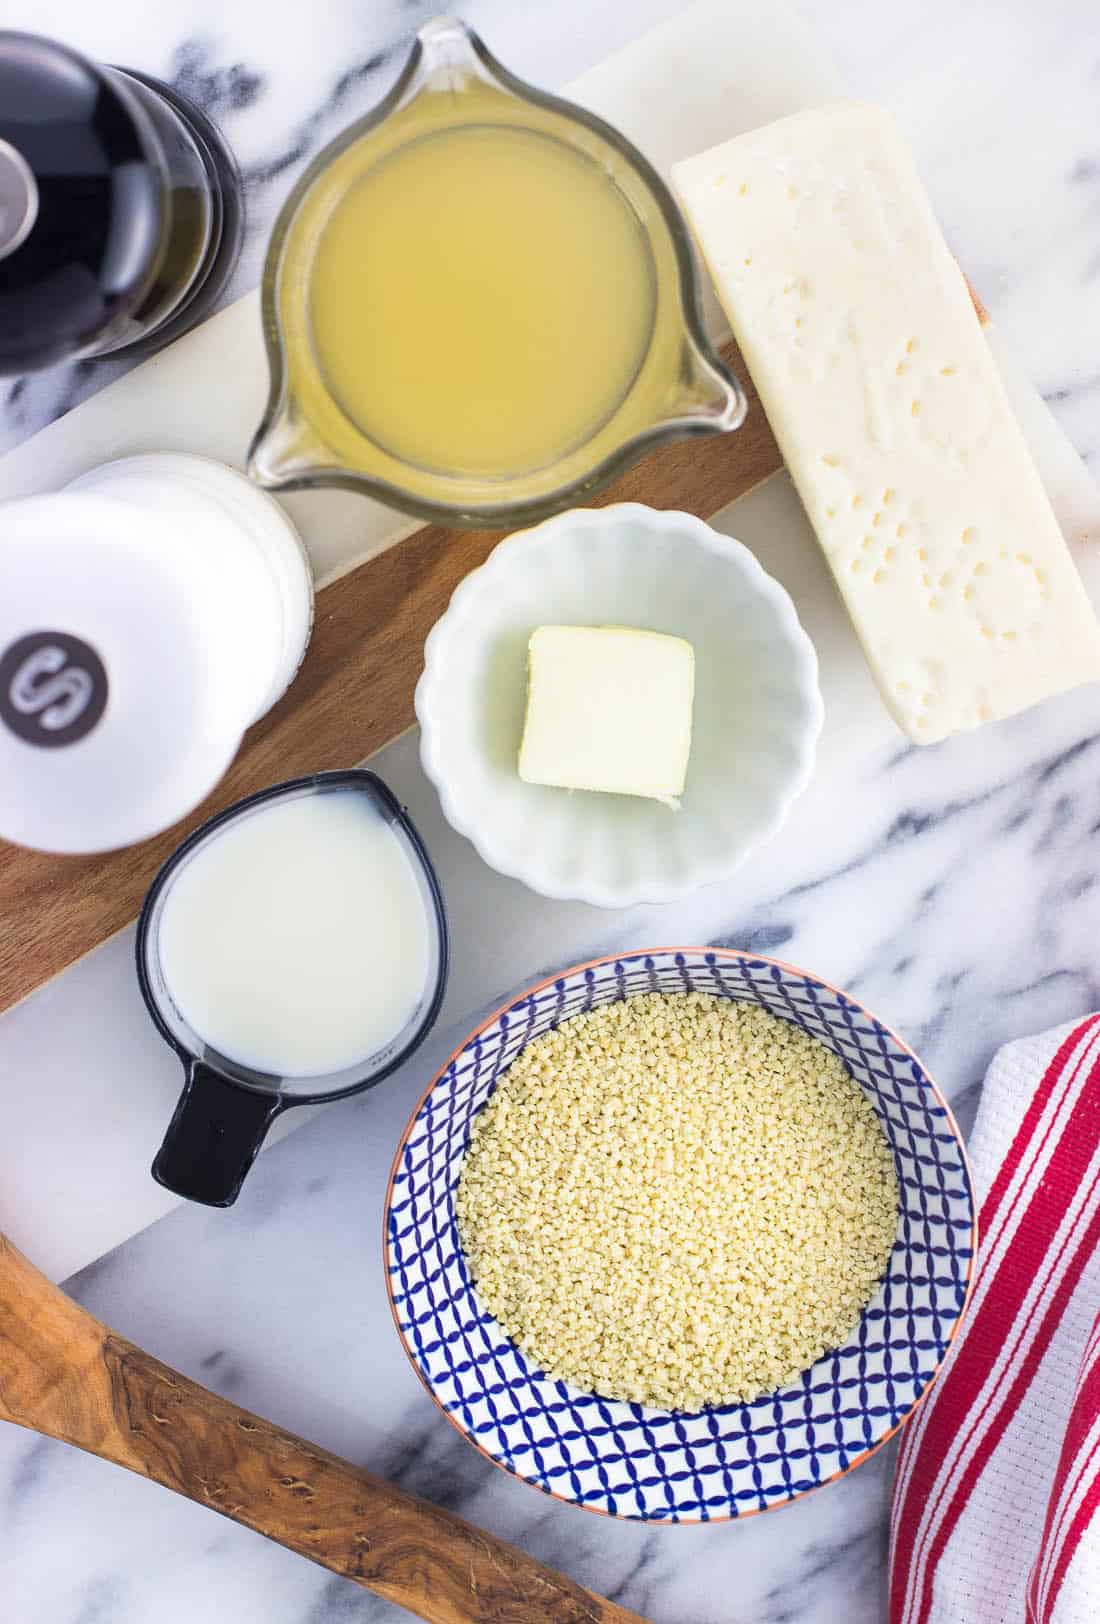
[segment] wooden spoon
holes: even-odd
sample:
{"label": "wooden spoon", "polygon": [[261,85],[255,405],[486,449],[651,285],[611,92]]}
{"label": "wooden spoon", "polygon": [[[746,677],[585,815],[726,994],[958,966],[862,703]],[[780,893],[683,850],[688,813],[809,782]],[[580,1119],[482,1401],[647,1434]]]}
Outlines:
{"label": "wooden spoon", "polygon": [[116,1335],[56,1289],[0,1234],[0,1418],[69,1443],[174,1490],[408,1609],[433,1624],[646,1624],[639,1616],[596,1595],[505,1542],[220,1398]]}

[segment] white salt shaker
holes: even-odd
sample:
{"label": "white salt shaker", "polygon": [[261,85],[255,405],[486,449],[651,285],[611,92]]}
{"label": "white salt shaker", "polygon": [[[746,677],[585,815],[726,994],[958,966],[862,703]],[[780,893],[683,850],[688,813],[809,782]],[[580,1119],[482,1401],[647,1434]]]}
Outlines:
{"label": "white salt shaker", "polygon": [[304,655],[312,623],[313,593],[309,562],[294,527],[275,501],[235,471],[199,456],[160,453],[129,457],[97,468],[58,492],[0,506],[0,838],[58,853],[86,853],[120,847],[148,837],[183,817],[213,789],[235,756],[243,734],[286,690]]}

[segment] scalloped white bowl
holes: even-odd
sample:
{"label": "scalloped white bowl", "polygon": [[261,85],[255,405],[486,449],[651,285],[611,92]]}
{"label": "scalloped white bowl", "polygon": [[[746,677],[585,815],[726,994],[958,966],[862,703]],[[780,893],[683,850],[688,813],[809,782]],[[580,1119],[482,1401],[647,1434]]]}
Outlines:
{"label": "scalloped white bowl", "polygon": [[[439,790],[444,814],[490,866],[550,898],[579,900],[609,908],[669,901],[730,875],[759,843],[774,833],[810,777],[823,715],[814,649],[785,590],[765,572],[747,548],[686,513],[622,504],[600,509],[574,509],[500,543],[483,566],[465,578],[425,643],[425,669],[415,693],[423,766]],[[533,629],[544,624],[614,625],[648,629],[687,638],[695,649],[696,681],[692,750],[681,810],[636,797],[554,789],[523,783],[516,770],[526,702],[527,644]]]}

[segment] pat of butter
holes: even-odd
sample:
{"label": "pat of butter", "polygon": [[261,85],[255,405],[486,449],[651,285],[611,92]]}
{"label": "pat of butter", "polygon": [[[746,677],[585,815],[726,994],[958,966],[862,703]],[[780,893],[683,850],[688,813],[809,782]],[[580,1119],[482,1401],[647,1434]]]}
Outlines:
{"label": "pat of butter", "polygon": [[890,116],[873,107],[843,103],[786,118],[674,166],[673,177],[781,449],[846,603],[889,710],[912,739],[924,744],[1003,716],[1100,675],[1100,630],[1019,429],[963,278],[940,232],[912,161]]}
{"label": "pat of butter", "polygon": [[527,710],[519,761],[519,776],[528,783],[571,789],[593,790],[653,798],[674,805],[685,784],[691,738],[695,656],[691,644],[679,637],[619,627],[543,626],[530,637]]}

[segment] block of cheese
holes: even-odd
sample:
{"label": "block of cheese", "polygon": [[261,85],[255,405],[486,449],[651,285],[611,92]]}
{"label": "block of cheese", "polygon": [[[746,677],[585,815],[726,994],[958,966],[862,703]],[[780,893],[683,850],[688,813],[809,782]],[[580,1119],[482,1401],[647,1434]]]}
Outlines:
{"label": "block of cheese", "polygon": [[694,688],[694,652],[691,644],[680,637],[620,627],[543,626],[530,637],[527,710],[519,761],[519,775],[525,782],[563,788],[610,792],[659,799],[673,806],[684,787],[690,750]]}
{"label": "block of cheese", "polygon": [[923,744],[1016,712],[1052,694],[1100,676],[1100,630],[1008,402],[965,283],[936,222],[912,160],[890,116],[871,106],[843,102],[799,113],[675,165],[672,176],[786,461],[828,560],[890,712],[912,739]]}

